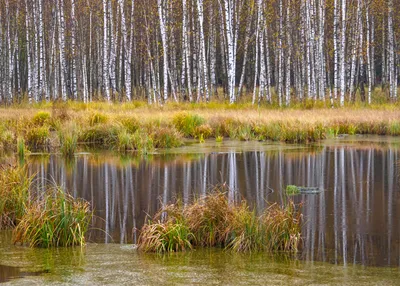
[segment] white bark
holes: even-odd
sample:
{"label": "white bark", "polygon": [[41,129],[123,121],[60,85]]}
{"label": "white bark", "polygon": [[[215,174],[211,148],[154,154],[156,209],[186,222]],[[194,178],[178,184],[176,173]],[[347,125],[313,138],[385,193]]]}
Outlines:
{"label": "white bark", "polygon": [[234,37],[234,27],[233,23],[234,19],[234,0],[223,0],[224,5],[225,27],[227,44],[228,58],[228,66],[227,70],[228,76],[228,94],[231,105],[236,101],[235,90],[234,92],[235,86],[235,63],[236,61]]}
{"label": "white bark", "polygon": [[158,10],[159,18],[162,43],[163,51],[163,98],[165,103],[168,99],[168,47],[166,31],[166,26],[165,9],[165,5],[163,0],[158,0]]}
{"label": "white bark", "polygon": [[75,15],[75,4],[76,0],[71,0],[71,13],[72,27],[71,42],[72,62],[72,76],[71,74],[72,80],[72,93],[74,100],[78,99],[77,83],[76,64],[76,20],[77,22]]}
{"label": "white bark", "polygon": [[45,51],[44,38],[44,30],[43,17],[43,13],[42,0],[38,0],[39,4],[38,3],[39,11],[39,43],[40,47],[39,48],[40,52],[39,57],[40,55],[39,62],[39,85],[40,95],[42,99],[45,98],[47,102],[48,100],[49,102],[49,94],[46,89],[47,88],[46,73]]}
{"label": "white bark", "polygon": [[334,20],[333,27],[334,31],[333,32],[334,52],[334,67],[333,82],[334,80],[333,95],[334,99],[337,99],[338,91],[339,84],[338,83],[339,78],[338,74],[339,68],[339,54],[338,35],[339,15],[339,9],[338,7],[339,3],[337,3],[341,0],[334,0]]}
{"label": "white bark", "polygon": [[126,96],[128,101],[131,101],[131,57],[130,59],[131,54],[131,50],[129,45],[127,31],[125,14],[124,1],[122,0],[118,0],[119,5],[121,14],[121,24],[122,34],[124,46],[124,72],[125,90]]}
{"label": "white bark", "polygon": [[372,69],[371,50],[371,41],[370,43],[371,24],[369,20],[369,9],[367,4],[366,12],[367,32],[367,56],[368,76],[368,103],[371,104],[372,92]]}
{"label": "white bark", "polygon": [[390,96],[393,100],[397,98],[397,79],[396,72],[395,51],[394,31],[393,24],[393,0],[389,0],[389,4],[388,25],[388,39],[389,61],[389,68],[390,90]]}
{"label": "white bark", "polygon": [[67,71],[65,55],[65,25],[64,16],[63,1],[61,0],[62,1],[57,0],[58,5],[58,25],[59,33],[58,37],[59,43],[59,49],[60,49],[59,53],[61,70],[60,69],[61,90],[61,94],[63,102],[67,100],[66,82],[65,78],[67,74],[66,70]]}
{"label": "white bark", "polygon": [[109,75],[110,67],[108,54],[109,50],[109,46],[108,44],[109,40],[108,35],[108,16],[107,9],[108,5],[108,0],[103,0],[103,83],[107,101],[110,101],[111,97],[110,96],[110,88],[109,79],[110,81]]}
{"label": "white bark", "polygon": [[208,103],[209,100],[209,94],[208,75],[207,71],[206,52],[205,46],[204,31],[204,19],[203,4],[203,0],[197,0],[197,5],[199,21],[200,33],[200,44],[201,64],[203,71],[203,89],[205,93],[205,98]]}
{"label": "white bark", "polygon": [[[27,80],[27,91],[28,99],[29,103],[32,103],[33,94],[32,93],[32,72],[33,74],[32,67],[31,57],[30,38],[29,34],[30,30],[30,12],[28,8],[28,0],[25,0],[26,14],[25,20],[26,22],[25,34],[26,38],[26,45],[27,65],[27,73],[28,71]],[[1,56],[1,51],[0,54]]]}
{"label": "white bark", "polygon": [[347,13],[346,8],[346,4],[347,0],[343,0],[342,3],[342,15],[341,22],[342,26],[341,33],[341,39],[340,60],[340,106],[344,106],[345,97],[346,89],[346,60],[345,56],[346,52],[346,17]]}

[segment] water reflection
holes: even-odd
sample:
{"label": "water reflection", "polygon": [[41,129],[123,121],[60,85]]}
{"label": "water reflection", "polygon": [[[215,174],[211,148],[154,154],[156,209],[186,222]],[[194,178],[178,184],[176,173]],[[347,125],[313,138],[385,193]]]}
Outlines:
{"label": "water reflection", "polygon": [[181,198],[184,203],[189,203],[192,198],[205,194],[208,189],[218,184],[225,183],[229,186],[229,199],[233,201],[245,198],[260,212],[271,202],[282,202],[286,199],[283,190],[289,184],[318,187],[326,190],[318,195],[301,195],[294,198],[297,202],[304,202],[303,212],[306,222],[302,230],[303,240],[303,248],[300,257],[308,261],[326,261],[339,264],[360,263],[364,265],[400,265],[400,223],[398,219],[400,211],[398,149],[392,147],[379,148],[334,146],[322,148],[319,152],[301,151],[287,151],[206,153],[199,155],[156,155],[151,160],[140,158],[120,158],[113,156],[83,154],[79,156],[72,162],[67,163],[58,156],[31,158],[30,170],[32,174],[36,173],[37,190],[41,191],[45,184],[56,183],[71,191],[74,196],[82,197],[91,202],[96,211],[97,216],[94,220],[94,228],[89,237],[90,241],[130,243],[135,242],[137,233],[135,229],[141,226],[147,214],[152,214],[159,208],[161,203],[166,203],[176,198]]}

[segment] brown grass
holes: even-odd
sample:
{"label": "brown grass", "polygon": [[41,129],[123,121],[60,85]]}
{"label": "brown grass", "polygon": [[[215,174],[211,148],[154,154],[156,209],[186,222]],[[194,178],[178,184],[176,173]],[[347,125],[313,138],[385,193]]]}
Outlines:
{"label": "brown grass", "polygon": [[283,206],[273,204],[259,215],[252,211],[244,200],[239,203],[230,203],[223,189],[216,189],[205,197],[201,198],[186,206],[179,201],[165,206],[149,221],[143,227],[138,240],[139,249],[148,252],[166,252],[187,250],[196,247],[220,247],[238,252],[267,251],[281,251],[296,252],[300,239],[301,215],[299,208],[290,200]]}

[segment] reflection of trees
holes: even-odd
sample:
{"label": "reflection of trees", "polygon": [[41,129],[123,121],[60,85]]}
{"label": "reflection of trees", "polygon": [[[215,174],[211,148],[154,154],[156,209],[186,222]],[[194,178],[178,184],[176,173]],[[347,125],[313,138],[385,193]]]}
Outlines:
{"label": "reflection of trees", "polygon": [[309,260],[319,260],[345,264],[357,262],[365,264],[382,264],[384,259],[388,259],[387,264],[398,264],[392,254],[400,251],[398,241],[400,234],[396,221],[400,213],[396,173],[400,168],[398,164],[398,150],[393,148],[383,149],[339,147],[325,147],[319,152],[308,153],[305,151],[296,153],[280,151],[272,152],[216,153],[206,154],[189,160],[183,159],[180,155],[168,157],[167,161],[163,161],[163,156],[154,156],[152,161],[142,161],[138,164],[125,160],[123,165],[118,158],[104,156],[94,159],[89,154],[77,157],[73,170],[69,172],[62,159],[55,156],[31,164],[31,173],[37,172],[38,191],[42,190],[44,185],[50,181],[54,181],[91,202],[100,218],[95,220],[94,227],[105,230],[111,237],[107,237],[100,231],[92,234],[92,239],[108,242],[134,242],[136,234],[134,230],[142,224],[147,214],[152,214],[163,204],[180,197],[185,204],[195,197],[202,195],[211,187],[224,183],[229,187],[228,197],[232,200],[246,198],[251,205],[260,211],[274,201],[281,202],[285,200],[284,187],[289,184],[320,187],[326,191],[318,195],[302,195],[294,197],[295,202],[305,201],[303,211],[306,222],[302,230],[303,240],[302,258]]}

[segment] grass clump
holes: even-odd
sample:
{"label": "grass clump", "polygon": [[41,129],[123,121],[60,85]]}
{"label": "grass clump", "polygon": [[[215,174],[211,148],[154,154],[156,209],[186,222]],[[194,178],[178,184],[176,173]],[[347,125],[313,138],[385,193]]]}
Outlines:
{"label": "grass clump", "polygon": [[100,124],[104,124],[108,122],[108,116],[104,114],[97,112],[92,112],[89,116],[89,125],[92,126]]}
{"label": "grass clump", "polygon": [[140,242],[140,247],[142,251],[149,252],[156,252],[160,253],[167,252],[176,252],[190,250],[192,249],[192,242],[194,237],[185,221],[173,220],[168,220],[167,222],[163,223],[159,221],[154,223],[150,222],[144,225],[141,231]]}
{"label": "grass clump", "polygon": [[286,194],[291,195],[295,195],[300,194],[300,190],[297,186],[293,185],[289,185],[287,186],[286,187]]}
{"label": "grass clump", "polygon": [[167,127],[158,127],[152,132],[151,136],[153,140],[153,146],[156,148],[168,148],[179,147],[183,145],[182,136],[180,133],[173,128]]}
{"label": "grass clump", "polygon": [[185,137],[191,137],[195,138],[201,131],[201,129],[199,130],[196,129],[201,126],[204,122],[205,124],[205,119],[199,115],[187,113],[179,113],[174,116],[172,120],[173,124],[177,130],[181,132]]}
{"label": "grass clump", "polygon": [[42,147],[48,145],[50,132],[48,127],[46,126],[40,126],[42,127],[37,127],[29,129],[26,134],[26,143],[30,146],[36,148]]}
{"label": "grass clump", "polygon": [[17,225],[24,214],[25,208],[29,201],[30,192],[29,191],[32,180],[32,177],[29,177],[25,167],[17,166],[8,166],[4,167],[0,167],[0,228],[4,228],[13,227]]}
{"label": "grass clump", "polygon": [[60,142],[60,150],[63,156],[67,158],[72,158],[76,152],[78,140],[78,135],[76,129],[76,127],[69,127],[67,128],[59,131],[58,134]]}
{"label": "grass clump", "polygon": [[133,149],[133,142],[132,135],[125,129],[123,128],[118,132],[117,137],[117,141],[116,146],[117,150],[121,152],[125,152]]}
{"label": "grass clump", "polygon": [[93,126],[82,127],[79,133],[78,142],[86,143],[91,144],[101,145],[105,147],[114,146],[118,141],[118,133],[120,130],[120,126],[113,124],[108,123],[106,124],[97,124]]}
{"label": "grass clump", "polygon": [[28,206],[18,225],[15,229],[13,233],[15,243],[27,244],[32,247],[46,247],[44,248],[54,247],[81,246],[85,244],[85,235],[88,229],[92,216],[92,212],[90,209],[89,203],[83,200],[74,198],[60,189],[56,188],[47,192],[44,197],[36,201]]}
{"label": "grass clump", "polygon": [[153,151],[154,147],[154,143],[152,137],[148,135],[145,131],[141,130],[137,130],[132,136],[132,140],[133,148],[142,154],[147,154],[152,151]]}
{"label": "grass clump", "polygon": [[138,243],[140,249],[146,252],[161,252],[180,251],[200,247],[220,247],[237,252],[268,251],[286,251],[293,252],[297,251],[300,239],[301,219],[301,213],[293,202],[289,201],[283,206],[274,203],[260,215],[250,208],[244,200],[239,203],[230,203],[225,192],[217,191],[213,192],[189,205],[184,206],[179,202],[165,206],[149,221],[142,228]]}
{"label": "grass clump", "polygon": [[24,160],[25,157],[28,150],[27,150],[24,138],[20,137],[18,137],[17,142],[17,153],[18,157],[20,160]]}
{"label": "grass clump", "polygon": [[32,119],[33,124],[36,126],[43,126],[49,123],[50,121],[51,116],[49,112],[45,111],[38,111],[40,112],[36,113]]}

